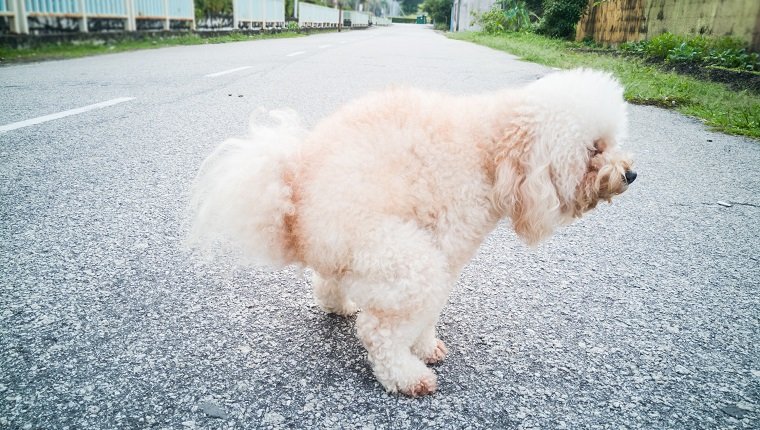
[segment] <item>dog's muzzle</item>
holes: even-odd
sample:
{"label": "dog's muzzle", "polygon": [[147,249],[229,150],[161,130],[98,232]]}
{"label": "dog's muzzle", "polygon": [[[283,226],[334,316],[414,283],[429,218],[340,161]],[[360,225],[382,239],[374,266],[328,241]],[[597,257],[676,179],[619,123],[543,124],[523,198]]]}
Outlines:
{"label": "dog's muzzle", "polygon": [[629,184],[633,183],[637,176],[637,172],[629,170],[625,172],[624,177],[625,180],[627,184]]}

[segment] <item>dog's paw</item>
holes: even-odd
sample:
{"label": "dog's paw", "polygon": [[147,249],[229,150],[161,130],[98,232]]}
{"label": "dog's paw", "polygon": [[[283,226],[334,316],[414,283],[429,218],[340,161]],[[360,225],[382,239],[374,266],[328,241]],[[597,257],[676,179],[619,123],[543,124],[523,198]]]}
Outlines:
{"label": "dog's paw", "polygon": [[405,360],[398,361],[394,363],[379,362],[375,363],[374,372],[378,380],[389,393],[398,393],[412,397],[417,397],[430,394],[436,391],[437,387],[437,377],[434,371],[428,367],[419,359],[411,355],[407,355]]}
{"label": "dog's paw", "polygon": [[342,303],[338,304],[334,303],[327,304],[322,302],[318,300],[317,305],[324,311],[329,314],[333,314],[341,316],[348,317],[356,314],[359,310],[357,306],[353,302],[346,300]]}
{"label": "dog's paw", "polygon": [[434,338],[430,343],[423,346],[419,344],[415,345],[412,350],[414,354],[427,364],[433,364],[441,362],[446,357],[448,350],[445,344],[440,339]]}
{"label": "dog's paw", "polygon": [[439,339],[436,339],[436,344],[434,348],[429,353],[422,357],[423,361],[427,364],[433,364],[441,362],[446,356],[448,352],[448,350],[444,342]]}
{"label": "dog's paw", "polygon": [[416,382],[406,387],[399,387],[399,391],[403,394],[412,397],[417,397],[432,394],[437,390],[437,379],[435,374],[432,371],[428,372]]}

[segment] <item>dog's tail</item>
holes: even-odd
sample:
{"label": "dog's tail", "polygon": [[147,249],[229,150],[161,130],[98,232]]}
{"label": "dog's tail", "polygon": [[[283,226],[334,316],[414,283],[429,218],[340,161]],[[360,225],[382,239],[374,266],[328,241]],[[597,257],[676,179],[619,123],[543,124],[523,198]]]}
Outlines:
{"label": "dog's tail", "polygon": [[270,111],[269,116],[276,121],[274,125],[259,125],[252,123],[249,137],[242,139],[230,139],[221,144],[203,163],[193,185],[190,208],[191,227],[187,245],[201,250],[207,255],[230,254],[239,258],[239,262],[256,265],[279,266],[291,263],[285,235],[287,217],[295,212],[292,197],[293,191],[287,177],[305,133],[294,110]]}

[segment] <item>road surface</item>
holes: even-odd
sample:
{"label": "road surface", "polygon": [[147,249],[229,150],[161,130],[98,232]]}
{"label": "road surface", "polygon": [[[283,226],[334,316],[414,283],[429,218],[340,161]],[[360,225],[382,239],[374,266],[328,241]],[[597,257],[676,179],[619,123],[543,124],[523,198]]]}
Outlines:
{"label": "road surface", "polygon": [[531,250],[518,242],[506,223],[493,233],[464,272],[441,318],[440,333],[451,354],[437,369],[440,392],[416,400],[385,393],[373,377],[353,330],[353,321],[323,314],[313,303],[306,275],[291,269],[274,272],[233,267],[223,260],[206,264],[181,249],[189,185],[202,159],[224,138],[245,134],[250,113],[259,108],[295,107],[310,126],[349,99],[399,83],[461,94],[488,91],[532,81],[552,71],[491,49],[451,40],[423,26],[397,25],[388,28],[315,35],[301,38],[158,49],[0,68],[0,255],[0,429],[168,428],[759,428],[760,420],[760,143],[709,131],[699,121],[657,108],[631,106],[630,138],[624,145],[635,154],[639,177],[626,194]]}

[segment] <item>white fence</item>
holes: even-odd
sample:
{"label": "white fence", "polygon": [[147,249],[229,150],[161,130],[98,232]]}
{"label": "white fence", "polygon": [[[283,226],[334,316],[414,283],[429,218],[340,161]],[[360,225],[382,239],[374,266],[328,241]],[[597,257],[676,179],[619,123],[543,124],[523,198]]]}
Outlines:
{"label": "white fence", "polygon": [[29,33],[30,28],[29,23],[30,18],[46,17],[75,19],[80,21],[79,31],[88,32],[88,19],[116,19],[125,21],[125,29],[129,31],[137,30],[137,20],[154,20],[163,22],[163,28],[167,30],[171,28],[171,21],[187,21],[194,29],[194,5],[193,0],[0,0],[0,16],[9,16],[13,23],[12,28],[15,33]]}
{"label": "white fence", "polygon": [[386,26],[391,25],[391,19],[382,17],[377,17],[373,15],[370,15],[370,24],[374,26]]}
{"label": "white fence", "polygon": [[[15,33],[30,33],[30,23],[40,26],[40,21],[61,18],[72,25],[71,29],[86,32],[91,28],[99,29],[88,24],[89,20],[123,20],[114,28],[134,31],[140,28],[161,28],[168,30],[172,28],[172,22],[185,21],[193,30],[195,26],[194,0],[0,0],[0,20],[3,16],[10,21],[10,30]],[[299,28],[333,28],[342,26],[359,27],[391,25],[390,19],[377,17],[366,13],[355,11],[342,11],[332,8],[296,1]],[[283,27],[285,23],[285,0],[233,0],[233,28],[262,28]],[[145,21],[142,25],[138,25],[141,21]]]}
{"label": "white fence", "polygon": [[[391,24],[391,20],[387,18],[383,18],[357,11],[340,11],[337,9],[299,2],[298,11],[298,22],[300,27],[335,27],[342,25],[353,27],[367,27],[371,25],[385,26]],[[341,24],[341,14],[343,23]]]}
{"label": "white fence", "polygon": [[285,21],[284,0],[234,0],[233,5],[233,28],[252,28],[256,27],[261,28],[280,27],[284,26]]}
{"label": "white fence", "polygon": [[298,21],[299,27],[326,27],[326,28],[338,26],[340,21],[340,10],[307,3],[299,2],[298,5]]}
{"label": "white fence", "polygon": [[348,22],[350,22],[350,27],[369,27],[369,15],[365,13],[356,11],[344,11],[343,13],[344,25],[348,25]]}

